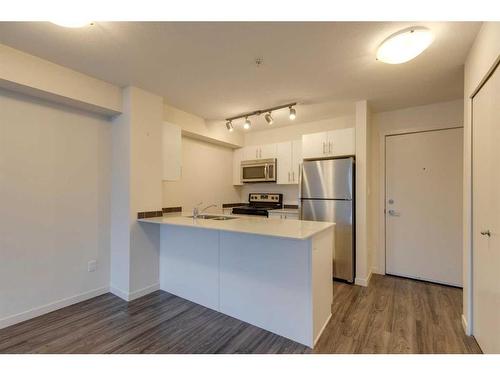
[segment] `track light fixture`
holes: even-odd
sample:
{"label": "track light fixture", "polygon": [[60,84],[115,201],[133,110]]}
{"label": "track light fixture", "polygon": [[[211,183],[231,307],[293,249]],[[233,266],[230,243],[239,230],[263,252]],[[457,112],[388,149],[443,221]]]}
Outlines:
{"label": "track light fixture", "polygon": [[272,125],[274,121],[271,115],[271,112],[268,112],[265,116],[265,118],[266,122],[270,125]]}
{"label": "track light fixture", "polygon": [[296,117],[296,111],[294,107],[298,104],[295,102],[279,106],[263,109],[229,118],[226,119],[226,126],[229,131],[234,131],[232,121],[237,119],[246,118],[242,128],[249,130],[251,126],[251,123],[249,119],[250,116],[259,116],[264,113],[265,113],[264,117],[267,124],[271,125],[275,122],[272,116],[272,112],[280,109],[289,108],[289,116],[290,120],[294,120]]}

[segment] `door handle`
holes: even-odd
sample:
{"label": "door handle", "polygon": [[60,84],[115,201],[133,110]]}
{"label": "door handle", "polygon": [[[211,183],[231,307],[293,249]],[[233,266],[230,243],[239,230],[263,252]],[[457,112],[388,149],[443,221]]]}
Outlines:
{"label": "door handle", "polygon": [[394,210],[390,209],[392,210],[388,210],[388,214],[392,216],[400,216],[400,214]]}
{"label": "door handle", "polygon": [[489,237],[491,237],[491,233],[490,230],[485,230],[487,231],[483,231],[479,232],[482,234],[480,235],[485,235]]}

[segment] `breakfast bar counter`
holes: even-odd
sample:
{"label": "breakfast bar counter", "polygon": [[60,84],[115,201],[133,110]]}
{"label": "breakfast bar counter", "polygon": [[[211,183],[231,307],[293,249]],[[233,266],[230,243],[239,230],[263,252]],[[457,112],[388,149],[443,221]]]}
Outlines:
{"label": "breakfast bar counter", "polygon": [[221,215],[201,215],[197,218],[185,216],[138,219],[144,225],[161,225],[160,268],[160,288],[171,293],[311,347],[315,344],[331,316],[332,292],[332,263],[334,240],[334,223],[272,219],[257,217],[225,217]]}

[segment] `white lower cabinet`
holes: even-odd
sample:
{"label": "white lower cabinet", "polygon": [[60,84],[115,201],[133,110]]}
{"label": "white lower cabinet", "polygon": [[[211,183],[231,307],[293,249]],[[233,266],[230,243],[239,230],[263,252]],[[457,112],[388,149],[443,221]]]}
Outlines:
{"label": "white lower cabinet", "polygon": [[272,212],[274,211],[269,211],[269,218],[288,219],[295,220],[299,220],[299,213],[297,212],[288,212],[280,211]]}

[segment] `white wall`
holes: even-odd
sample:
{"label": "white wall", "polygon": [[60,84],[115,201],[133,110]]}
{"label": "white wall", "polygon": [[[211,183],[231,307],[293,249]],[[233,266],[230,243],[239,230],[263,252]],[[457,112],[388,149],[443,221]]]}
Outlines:
{"label": "white wall", "polygon": [[471,286],[472,277],[471,268],[472,251],[471,240],[471,221],[472,213],[471,209],[472,201],[472,157],[471,149],[472,145],[471,106],[471,101],[470,97],[495,63],[500,57],[500,22],[485,22],[477,35],[472,47],[466,60],[464,71],[464,166],[464,185],[463,189],[464,193],[463,206],[464,233],[463,242],[464,246],[463,257],[463,272],[464,276],[463,295],[463,320],[467,334],[472,334],[472,314],[471,307],[472,303]]}
{"label": "white wall", "polygon": [[[109,263],[111,140],[111,124],[103,118],[47,102],[0,90],[0,327],[39,315],[79,300],[89,298],[107,291],[109,284]],[[87,273],[87,261],[97,259],[98,265],[96,272]]]}
{"label": "white wall", "polygon": [[370,189],[369,175],[371,168],[369,161],[370,139],[371,129],[370,125],[371,115],[367,101],[358,101],[356,104],[355,129],[356,144],[355,187],[355,210],[356,254],[356,273],[355,282],[357,285],[368,286],[371,274],[371,269],[372,249],[369,245],[368,233],[369,231],[369,210],[368,193]]}
{"label": "white wall", "polygon": [[240,202],[240,188],[232,186],[232,164],[233,150],[227,147],[187,137],[182,137],[182,175],[180,181],[163,181],[163,207],[182,206],[185,211],[190,211],[198,203],[202,201],[203,207],[212,204],[217,204],[219,210],[208,210],[213,212],[220,211],[223,203],[235,203]]}
{"label": "white wall", "polygon": [[384,189],[384,180],[385,172],[384,165],[383,140],[385,135],[401,133],[408,131],[414,131],[463,126],[463,100],[458,100],[408,108],[399,110],[372,114],[371,127],[371,134],[370,157],[372,165],[371,176],[371,190],[369,194],[370,215],[369,224],[369,247],[375,250],[371,262],[372,271],[376,273],[385,273],[384,215],[383,211]]}
{"label": "white wall", "polygon": [[159,288],[159,250],[160,234],[158,226],[137,222],[137,212],[161,210],[162,200],[162,187],[161,183],[162,169],[161,133],[163,118],[163,98],[135,87],[128,87],[123,90],[123,113],[113,119],[112,145],[113,153],[111,220],[111,291],[127,300],[132,300]]}

